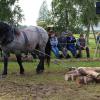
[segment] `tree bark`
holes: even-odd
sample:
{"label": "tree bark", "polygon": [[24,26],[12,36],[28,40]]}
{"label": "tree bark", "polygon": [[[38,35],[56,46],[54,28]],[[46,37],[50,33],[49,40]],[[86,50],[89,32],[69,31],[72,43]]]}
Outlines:
{"label": "tree bark", "polygon": [[87,32],[85,37],[87,45],[88,43],[89,45],[89,36],[90,28],[90,24],[88,24],[87,27]]}
{"label": "tree bark", "polygon": [[92,23],[91,26],[93,33],[95,41],[96,45],[97,43],[96,36],[94,30]]}

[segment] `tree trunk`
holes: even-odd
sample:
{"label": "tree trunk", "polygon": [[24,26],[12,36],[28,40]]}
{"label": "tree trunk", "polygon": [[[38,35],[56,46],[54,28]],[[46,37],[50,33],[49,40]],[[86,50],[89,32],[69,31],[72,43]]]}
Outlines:
{"label": "tree trunk", "polygon": [[91,26],[93,33],[95,41],[96,45],[97,43],[96,36],[94,30],[92,23]]}
{"label": "tree trunk", "polygon": [[88,24],[87,28],[87,32],[85,37],[86,41],[86,44],[89,44],[89,36],[90,28],[90,24]]}

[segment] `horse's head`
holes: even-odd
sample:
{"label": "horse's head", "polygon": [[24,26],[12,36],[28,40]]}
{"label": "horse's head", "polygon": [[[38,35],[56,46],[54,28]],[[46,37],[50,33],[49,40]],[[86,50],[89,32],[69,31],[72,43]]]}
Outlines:
{"label": "horse's head", "polygon": [[12,41],[14,37],[13,36],[12,27],[9,25],[3,22],[0,22],[0,44],[2,45],[6,45]]}

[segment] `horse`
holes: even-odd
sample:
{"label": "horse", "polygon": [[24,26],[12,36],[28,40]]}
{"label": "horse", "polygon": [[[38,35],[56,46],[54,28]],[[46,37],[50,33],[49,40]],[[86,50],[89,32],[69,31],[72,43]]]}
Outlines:
{"label": "horse", "polygon": [[[49,56],[48,53],[49,55],[48,44],[49,44],[48,41],[48,36],[47,32],[44,28],[37,26],[29,26],[25,28],[16,28],[12,26],[7,23],[3,22],[0,22],[0,45],[3,51],[4,65],[4,67],[2,75],[7,75],[8,63],[8,58],[10,53],[14,53],[16,55],[17,61],[19,65],[20,69],[20,74],[24,74],[24,69],[22,63],[22,59],[21,54],[23,53],[27,53],[27,52],[32,54],[34,52],[38,55],[39,61],[39,62],[36,69],[36,73],[38,74],[43,72],[44,70],[44,66],[45,54],[47,57],[46,56],[49,65],[50,61],[50,57],[47,56]],[[48,54],[46,54],[47,51]]]}

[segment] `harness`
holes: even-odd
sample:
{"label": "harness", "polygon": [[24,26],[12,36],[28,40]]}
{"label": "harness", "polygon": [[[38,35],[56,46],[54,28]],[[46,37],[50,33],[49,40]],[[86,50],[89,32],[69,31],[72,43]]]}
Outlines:
{"label": "harness", "polygon": [[25,32],[23,30],[23,34],[25,41],[25,45],[28,46],[29,45],[29,41]]}
{"label": "harness", "polygon": [[25,42],[24,46],[25,45],[26,52],[28,52],[28,50],[30,47],[29,41],[27,36],[25,32],[24,31],[22,32],[24,37]]}

